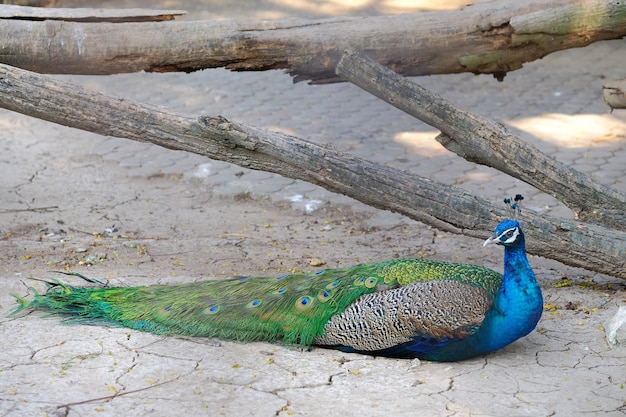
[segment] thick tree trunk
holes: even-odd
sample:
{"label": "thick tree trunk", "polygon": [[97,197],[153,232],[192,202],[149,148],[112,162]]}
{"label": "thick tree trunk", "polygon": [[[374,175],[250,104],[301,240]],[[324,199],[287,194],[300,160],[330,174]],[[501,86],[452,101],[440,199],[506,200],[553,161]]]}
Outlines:
{"label": "thick tree trunk", "polygon": [[626,2],[595,0],[499,0],[471,5],[457,11],[430,12],[393,16],[361,17],[339,17],[313,20],[295,19],[276,21],[243,22],[227,21],[93,23],[13,17],[0,19],[0,62],[42,73],[103,74],[144,71],[155,72],[178,71],[189,72],[205,68],[224,67],[233,70],[252,70],[285,69],[298,80],[311,80],[317,83],[341,81],[334,69],[344,50],[351,49],[361,51],[380,63],[403,75],[418,75],[467,72],[493,74],[500,79],[508,72],[519,68],[525,63],[562,49],[584,46],[599,40],[620,38],[626,35]]}
{"label": "thick tree trunk", "polygon": [[519,179],[557,198],[574,212],[577,220],[602,224],[614,229],[626,231],[626,194],[597,181],[590,176],[556,160],[511,133],[505,126],[461,109],[439,96],[434,94],[355,51],[347,51],[338,64],[337,73],[365,90],[441,131],[436,139],[446,148],[469,161],[492,167]]}
{"label": "thick tree trunk", "polygon": [[[81,87],[8,66],[0,64],[0,107],[64,125],[106,135],[151,142],[164,147],[192,152],[254,169],[278,173],[287,177],[304,180],[352,197],[373,206],[398,212],[443,230],[479,237],[489,234],[496,222],[509,216],[508,212],[462,190],[403,171],[381,165],[343,153],[329,146],[317,144],[288,135],[269,132],[250,126],[229,121],[221,117],[200,117],[170,113],[162,107],[140,104],[86,90]],[[620,277],[626,279],[626,233],[591,224],[525,213],[525,231],[529,238],[529,252],[560,261],[564,263]]]}

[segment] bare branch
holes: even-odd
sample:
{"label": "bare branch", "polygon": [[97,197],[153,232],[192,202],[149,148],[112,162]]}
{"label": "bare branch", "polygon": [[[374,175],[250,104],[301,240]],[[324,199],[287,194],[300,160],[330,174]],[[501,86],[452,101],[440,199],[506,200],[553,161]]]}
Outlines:
{"label": "bare branch", "polygon": [[[414,174],[367,161],[339,151],[330,146],[317,144],[291,136],[272,132],[226,120],[220,116],[202,117],[172,113],[161,107],[137,103],[87,90],[79,86],[0,64],[0,107],[42,119],[100,134],[150,142],[171,149],[178,149],[237,164],[248,168],[278,173],[287,177],[304,180],[344,194],[373,206],[398,212],[443,230],[481,238],[491,232],[494,224],[508,215],[503,207],[494,207],[488,202],[458,188],[427,179]],[[620,277],[626,278],[626,233],[588,224],[526,213],[525,231],[529,237],[529,252],[558,260],[564,263]]]}

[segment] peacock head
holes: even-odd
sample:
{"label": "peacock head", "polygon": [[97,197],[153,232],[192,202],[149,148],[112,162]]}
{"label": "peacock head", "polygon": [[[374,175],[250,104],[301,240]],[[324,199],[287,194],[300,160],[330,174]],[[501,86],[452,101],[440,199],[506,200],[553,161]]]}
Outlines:
{"label": "peacock head", "polygon": [[506,247],[513,247],[515,246],[524,248],[524,236],[519,223],[517,219],[519,214],[521,214],[521,203],[524,198],[521,194],[516,194],[514,198],[505,198],[504,202],[511,211],[514,219],[506,220],[497,225],[493,235],[484,242],[483,246],[493,243],[502,245]]}
{"label": "peacock head", "polygon": [[490,244],[499,244],[508,247],[515,246],[521,244],[524,239],[520,224],[517,220],[505,220],[497,225],[493,235],[484,242],[483,246]]}

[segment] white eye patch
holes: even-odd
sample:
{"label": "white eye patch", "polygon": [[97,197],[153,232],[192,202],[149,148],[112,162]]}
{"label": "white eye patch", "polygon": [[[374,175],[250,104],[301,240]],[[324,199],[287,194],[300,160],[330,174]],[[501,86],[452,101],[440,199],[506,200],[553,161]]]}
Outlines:
{"label": "white eye patch", "polygon": [[518,227],[513,227],[515,228],[508,229],[499,235],[497,239],[498,240],[503,244],[512,243],[516,240],[520,233]]}

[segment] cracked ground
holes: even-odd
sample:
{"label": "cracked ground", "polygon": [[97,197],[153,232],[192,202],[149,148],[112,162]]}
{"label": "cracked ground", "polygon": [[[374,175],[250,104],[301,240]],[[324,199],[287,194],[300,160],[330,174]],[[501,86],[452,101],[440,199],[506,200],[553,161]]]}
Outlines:
{"label": "cracked ground", "polygon": [[[31,286],[41,292],[45,285],[29,278],[56,278],[82,286],[80,278],[55,274],[51,271],[75,271],[119,286],[184,282],[238,275],[276,275],[293,270],[315,270],[311,260],[331,268],[401,256],[421,256],[482,264],[501,271],[501,248],[482,248],[481,241],[442,233],[416,222],[356,204],[329,203],[309,214],[288,201],[259,196],[213,197],[213,186],[197,179],[173,174],[128,179],[125,166],[82,157],[96,137],[75,137],[69,130],[5,112],[2,117],[24,134],[4,142],[5,175],[15,180],[3,189],[2,266],[0,384],[0,414],[9,416],[168,415],[181,411],[194,415],[258,416],[323,415],[388,415],[457,416],[525,416],[619,415],[624,412],[625,389],[624,348],[609,349],[603,327],[624,297],[624,282],[535,257],[530,258],[542,286],[547,308],[536,331],[510,346],[489,356],[457,363],[436,363],[378,358],[315,348],[310,351],[266,343],[243,344],[209,339],[163,337],[125,329],[63,324],[35,313],[12,319],[4,318],[16,305],[9,294],[32,295]],[[33,132],[44,132],[56,142],[53,150]]]}
{"label": "cracked ground", "polygon": [[[312,185],[146,144],[88,134],[1,110],[0,119],[1,154],[0,159],[0,266],[0,416],[169,416],[173,415],[274,416],[618,416],[626,414],[626,347],[609,347],[605,335],[606,324],[626,302],[626,282],[534,256],[529,258],[544,292],[545,310],[535,332],[492,355],[456,363],[439,363],[388,359],[315,348],[309,351],[271,343],[237,343],[213,339],[164,337],[121,328],[67,325],[38,313],[6,318],[17,305],[10,293],[28,297],[46,288],[38,279],[57,279],[76,285],[91,285],[77,278],[53,272],[77,272],[117,286],[179,283],[241,275],[281,275],[288,271],[310,271],[402,257],[422,257],[472,263],[502,271],[502,248],[483,247],[480,240],[448,234],[388,212],[379,211]],[[281,73],[236,73],[214,70],[189,74],[129,74],[107,77],[58,76],[90,88],[187,113],[221,115],[235,120],[327,143],[349,152],[459,186],[493,201],[517,192],[525,194],[529,210],[571,217],[569,211],[544,194],[495,171],[466,162],[438,147],[433,130],[348,84],[316,87],[293,83]],[[465,108],[504,123],[545,152],[625,192],[626,110],[609,113],[601,98],[601,86],[606,79],[623,77],[623,40],[550,55],[508,75],[504,83],[467,74],[418,78],[419,82]],[[246,17],[280,18],[300,13],[277,2],[212,2],[210,8],[199,0],[192,5],[173,3],[167,7],[191,9],[190,18]],[[320,12],[303,14],[315,17],[326,15],[330,2],[324,2]],[[364,8],[362,14],[403,11]],[[117,1],[107,6],[139,4]]]}

